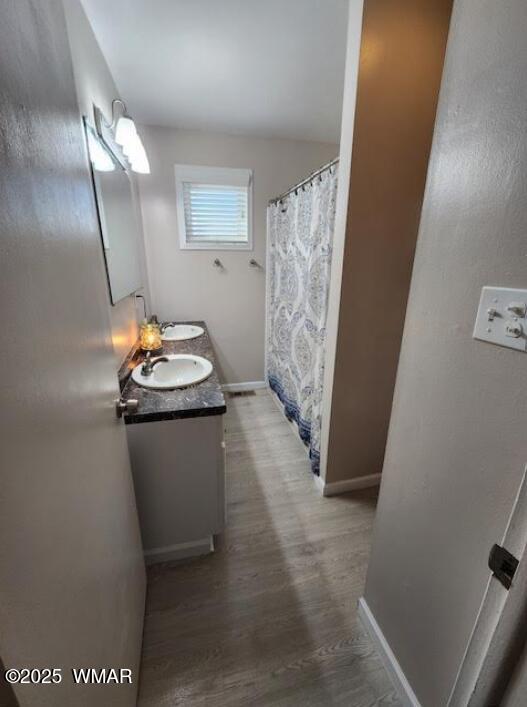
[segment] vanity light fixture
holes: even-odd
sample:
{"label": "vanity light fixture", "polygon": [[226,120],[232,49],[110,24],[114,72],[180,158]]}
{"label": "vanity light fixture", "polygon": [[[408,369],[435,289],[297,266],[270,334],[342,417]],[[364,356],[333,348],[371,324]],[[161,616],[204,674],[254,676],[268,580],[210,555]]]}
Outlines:
{"label": "vanity light fixture", "polygon": [[[127,112],[126,104],[121,99],[114,99],[112,102],[112,123],[107,123],[100,109],[94,106],[95,115],[95,119],[98,135],[107,143],[113,141],[108,139],[108,132],[110,132],[114,142],[120,146],[130,165],[133,172],[144,174],[150,174],[150,166],[146,152],[133,120]],[[121,109],[121,114],[117,116],[115,111],[118,105]]]}
{"label": "vanity light fixture", "polygon": [[114,171],[116,166],[110,155],[101,144],[95,136],[95,135],[90,128],[86,133],[88,138],[89,157],[95,171],[106,172]]}

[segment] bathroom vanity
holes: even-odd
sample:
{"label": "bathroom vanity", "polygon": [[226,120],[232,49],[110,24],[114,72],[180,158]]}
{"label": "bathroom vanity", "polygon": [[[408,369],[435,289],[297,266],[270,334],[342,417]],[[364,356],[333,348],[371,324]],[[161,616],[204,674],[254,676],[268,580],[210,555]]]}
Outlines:
{"label": "bathroom vanity", "polygon": [[206,326],[203,322],[191,322],[205,331],[200,337],[182,341],[164,341],[162,355],[189,354],[207,359],[213,366],[212,373],[203,382],[184,388],[159,390],[142,387],[132,379],[131,372],[145,358],[136,345],[121,368],[122,398],[138,400],[138,410],[124,415],[146,562],[153,563],[202,554],[213,551],[214,536],[221,532],[225,525],[225,452],[223,416],[227,409],[217,374],[215,357]]}

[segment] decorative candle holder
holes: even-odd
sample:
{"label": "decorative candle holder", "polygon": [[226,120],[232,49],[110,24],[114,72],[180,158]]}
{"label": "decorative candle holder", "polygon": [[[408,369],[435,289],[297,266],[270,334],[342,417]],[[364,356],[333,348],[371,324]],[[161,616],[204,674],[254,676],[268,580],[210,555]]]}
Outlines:
{"label": "decorative candle holder", "polygon": [[148,322],[144,321],[140,328],[140,348],[144,351],[156,352],[162,350],[162,342],[160,326],[156,320],[151,320]]}

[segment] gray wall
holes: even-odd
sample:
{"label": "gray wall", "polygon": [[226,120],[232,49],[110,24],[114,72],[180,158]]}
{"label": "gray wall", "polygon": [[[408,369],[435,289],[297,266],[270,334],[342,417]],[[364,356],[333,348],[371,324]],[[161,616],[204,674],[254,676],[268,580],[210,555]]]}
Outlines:
{"label": "gray wall", "polygon": [[513,672],[507,689],[503,699],[501,707],[524,707],[526,701],[527,691],[527,646],[526,646]]}
{"label": "gray wall", "polygon": [[[22,707],[132,706],[136,701],[145,594],[145,574],[124,423],[115,419],[113,401],[119,396],[105,289],[105,274],[83,135],[81,128],[61,0],[19,0],[3,4],[0,31],[0,234],[0,280],[2,299],[2,368],[5,374],[0,389],[0,654],[6,667],[61,667],[64,681],[57,685],[17,684],[14,689]],[[76,667],[129,666],[135,674],[134,685],[74,685],[69,670]]]}
{"label": "gray wall", "polygon": [[[266,249],[266,210],[268,201],[338,154],[338,146],[326,143],[257,138],[152,127],[142,128],[153,174],[139,179],[149,277],[153,307],[163,319],[202,319],[206,321],[214,343],[223,382],[264,381],[265,283],[265,271],[248,267],[252,257],[265,267]],[[176,163],[253,169],[254,183],[253,216],[254,224],[254,251],[202,251],[180,250],[176,211],[174,167]],[[216,256],[224,263],[225,270],[215,269],[212,264]]]}
{"label": "gray wall", "polygon": [[[111,103],[114,98],[120,97],[114,82],[91,27],[79,0],[63,0],[68,30],[68,36],[72,55],[77,92],[81,115],[88,116],[93,126],[93,103],[102,109],[107,119],[111,120]],[[126,297],[112,306],[110,300],[109,292],[106,286],[112,331],[112,338],[117,366],[121,363],[137,339],[138,329],[135,299],[134,295]],[[142,264],[144,289],[140,292],[148,297],[147,277],[144,255],[144,246],[141,237]],[[142,232],[141,216],[137,197],[137,215],[140,232]],[[139,306],[139,316],[142,316],[142,310]]]}
{"label": "gray wall", "polygon": [[5,671],[5,667],[0,657],[0,707],[18,707],[18,702],[16,699],[12,686],[5,680],[3,676]]}
{"label": "gray wall", "polygon": [[419,699],[427,707],[445,705],[477,613],[488,578],[487,559],[490,546],[501,539],[527,458],[527,400],[526,355],[471,339],[481,287],[487,284],[527,288],[527,143],[525,139],[525,108],[527,104],[527,6],[524,1],[456,0],[454,8],[398,373],[371,559],[365,593],[366,600]]}
{"label": "gray wall", "polygon": [[326,484],[381,473],[413,259],[449,23],[452,0],[405,0],[395,3],[390,0],[366,0],[364,4],[346,228],[338,324],[328,330],[329,338],[336,329],[337,342],[328,344],[328,356],[336,349],[333,378],[330,427],[324,447],[321,470]]}

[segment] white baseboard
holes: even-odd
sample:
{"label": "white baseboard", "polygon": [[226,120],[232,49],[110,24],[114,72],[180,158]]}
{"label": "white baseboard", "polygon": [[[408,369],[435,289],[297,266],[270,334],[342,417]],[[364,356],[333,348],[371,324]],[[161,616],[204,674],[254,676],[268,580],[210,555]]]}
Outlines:
{"label": "white baseboard", "polygon": [[182,559],[210,553],[214,551],[213,539],[212,535],[208,537],[193,541],[148,550],[144,552],[145,563],[148,565]]}
{"label": "white baseboard", "polygon": [[358,616],[364,628],[367,632],[373,643],[376,650],[379,655],[392,682],[400,697],[403,707],[421,707],[420,703],[412,689],[404,673],[379,626],[376,621],[364,597],[361,597],[358,606]]}
{"label": "white baseboard", "polygon": [[322,478],[316,476],[316,483],[323,496],[332,496],[379,485],[381,480],[381,474],[378,473],[335,482],[326,483]]}
{"label": "white baseboard", "polygon": [[324,491],[325,483],[323,479],[319,476],[315,475],[313,477],[315,485],[322,495],[324,495]]}
{"label": "white baseboard", "polygon": [[228,384],[222,384],[221,387],[223,392],[243,392],[267,388],[267,383],[264,381],[249,381],[247,382],[236,383]]}

